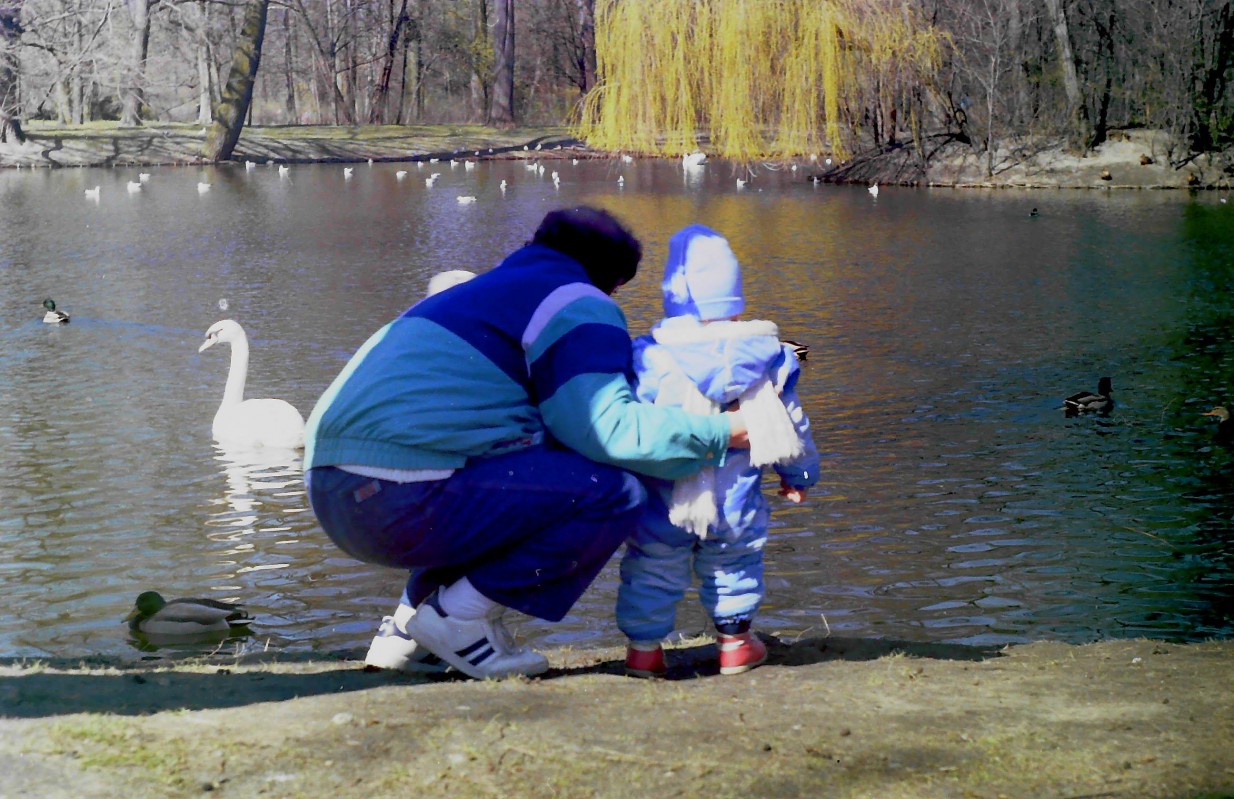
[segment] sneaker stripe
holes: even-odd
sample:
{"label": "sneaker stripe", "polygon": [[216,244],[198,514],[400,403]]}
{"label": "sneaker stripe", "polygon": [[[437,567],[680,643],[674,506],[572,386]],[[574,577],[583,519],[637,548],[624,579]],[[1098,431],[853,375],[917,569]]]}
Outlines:
{"label": "sneaker stripe", "polygon": [[474,657],[468,658],[469,663],[474,666],[479,666],[484,661],[495,655],[496,651],[490,646],[477,653]]}
{"label": "sneaker stripe", "polygon": [[492,648],[490,643],[487,638],[482,637],[466,647],[456,650],[456,653],[461,657],[466,658],[478,649],[486,646]]}

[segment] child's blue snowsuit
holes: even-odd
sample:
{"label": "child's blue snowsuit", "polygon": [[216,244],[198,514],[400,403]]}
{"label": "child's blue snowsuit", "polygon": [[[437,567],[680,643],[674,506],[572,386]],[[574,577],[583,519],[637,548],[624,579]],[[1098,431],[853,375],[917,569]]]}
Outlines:
{"label": "child's blue snowsuit", "polygon": [[[691,570],[700,577],[699,597],[708,615],[725,633],[744,630],[764,597],[762,550],[766,541],[770,507],[761,490],[762,469],[752,466],[748,449],[732,449],[714,473],[718,518],[704,539],[668,521],[674,482],[645,477],[651,499],[629,541],[621,566],[621,581],[616,608],[618,627],[633,641],[659,641],[674,631],[676,606],[691,584]],[[775,465],[774,470],[793,488],[806,489],[818,481],[819,456],[810,436],[808,420],[794,390],[800,371],[796,356],[773,335],[765,335],[769,323],[729,321],[704,326],[687,316],[664,320],[650,335],[634,341],[634,365],[638,381],[636,394],[641,401],[680,406],[685,381],[692,383],[704,396],[725,408],[766,374],[778,390],[803,444],[802,455],[789,463]],[[659,343],[654,338],[658,330],[693,325],[706,332],[705,340],[686,343]]]}

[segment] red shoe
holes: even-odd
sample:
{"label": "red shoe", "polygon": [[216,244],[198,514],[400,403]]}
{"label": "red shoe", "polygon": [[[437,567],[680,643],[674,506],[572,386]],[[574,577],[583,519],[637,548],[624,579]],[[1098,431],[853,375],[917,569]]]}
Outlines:
{"label": "red shoe", "polygon": [[628,647],[625,665],[625,673],[629,676],[643,678],[659,678],[666,675],[666,666],[662,648],[658,647],[653,650],[642,650],[632,647]]}
{"label": "red shoe", "polygon": [[733,675],[746,672],[764,663],[767,658],[767,649],[764,643],[751,632],[734,635],[719,634],[718,639],[720,674],[725,675]]}

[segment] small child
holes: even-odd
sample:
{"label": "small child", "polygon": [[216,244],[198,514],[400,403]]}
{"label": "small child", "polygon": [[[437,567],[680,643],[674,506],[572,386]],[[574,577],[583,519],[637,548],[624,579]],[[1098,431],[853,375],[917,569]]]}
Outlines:
{"label": "small child", "polygon": [[662,677],[666,669],[661,642],[675,627],[676,606],[691,584],[691,570],[700,577],[699,598],[718,630],[720,674],[739,674],[765,661],[767,648],[750,630],[752,618],[764,596],[762,551],[766,541],[770,507],[761,490],[762,467],[771,465],[781,477],[780,494],[798,504],[818,478],[819,458],[795,390],[800,366],[790,347],[781,344],[776,325],[766,321],[735,321],[744,309],[740,267],[726,239],[703,225],[690,225],[671,238],[663,285],[665,319],[633,344],[638,399],[697,413],[717,413],[739,405],[749,431],[750,450],[730,449],[722,465],[676,482],[645,478],[651,499],[624,552],[616,610],[618,626],[630,641],[624,670],[637,677]]}

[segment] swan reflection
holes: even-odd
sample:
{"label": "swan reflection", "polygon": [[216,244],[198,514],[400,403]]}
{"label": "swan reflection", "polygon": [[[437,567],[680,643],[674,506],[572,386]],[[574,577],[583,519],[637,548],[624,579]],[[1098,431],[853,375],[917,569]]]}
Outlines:
{"label": "swan reflection", "polygon": [[[285,532],[291,529],[284,523],[286,514],[306,511],[306,500],[303,484],[302,451],[266,447],[254,449],[230,448],[215,444],[215,460],[219,462],[226,486],[223,496],[211,502],[221,508],[206,521],[210,540],[230,543],[230,548],[219,554],[234,558],[253,551],[254,545],[249,538],[259,532],[264,534]],[[286,565],[248,563],[235,563],[243,571],[285,567]]]}

